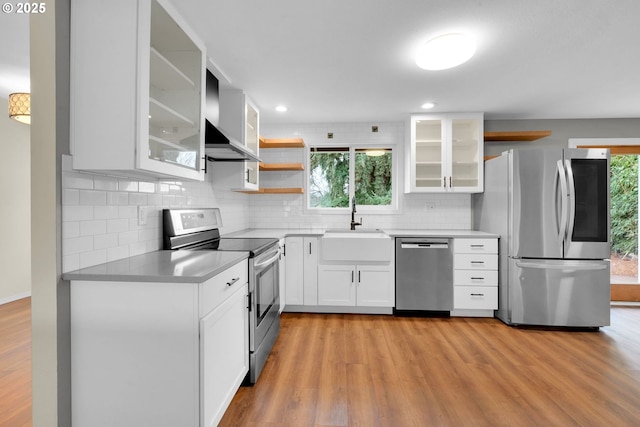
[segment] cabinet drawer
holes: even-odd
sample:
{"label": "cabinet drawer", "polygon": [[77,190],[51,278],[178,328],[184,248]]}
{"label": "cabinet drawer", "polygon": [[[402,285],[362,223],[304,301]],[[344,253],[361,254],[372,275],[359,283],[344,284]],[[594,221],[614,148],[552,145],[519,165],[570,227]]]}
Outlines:
{"label": "cabinet drawer", "polygon": [[498,257],[494,254],[455,254],[454,259],[454,268],[457,269],[486,270],[498,270]]}
{"label": "cabinet drawer", "polygon": [[239,263],[227,269],[215,276],[200,285],[199,312],[200,317],[204,316],[214,308],[224,301],[227,297],[231,296],[236,289],[241,287],[248,282],[248,261],[244,260]]}
{"label": "cabinet drawer", "polygon": [[454,241],[454,253],[475,253],[498,254],[498,239],[472,239],[456,238]]}
{"label": "cabinet drawer", "polygon": [[485,309],[494,310],[498,308],[498,287],[459,286],[454,286],[454,309]]}
{"label": "cabinet drawer", "polygon": [[498,286],[498,270],[454,270],[454,286],[462,285],[465,286]]}

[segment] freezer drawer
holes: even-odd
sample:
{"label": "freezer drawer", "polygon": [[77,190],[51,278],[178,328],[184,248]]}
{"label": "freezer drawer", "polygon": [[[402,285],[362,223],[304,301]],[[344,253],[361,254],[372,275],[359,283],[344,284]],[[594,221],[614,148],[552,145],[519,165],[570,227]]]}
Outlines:
{"label": "freezer drawer", "polygon": [[576,261],[525,259],[511,259],[509,261],[509,270],[508,323],[527,325],[582,327],[594,327],[610,325],[610,268],[608,260],[590,261],[586,260]]}

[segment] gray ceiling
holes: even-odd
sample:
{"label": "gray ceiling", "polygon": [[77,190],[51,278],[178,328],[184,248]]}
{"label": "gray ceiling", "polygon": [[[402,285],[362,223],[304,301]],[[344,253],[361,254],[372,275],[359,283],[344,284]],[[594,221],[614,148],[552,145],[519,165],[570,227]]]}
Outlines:
{"label": "gray ceiling", "polygon": [[[206,43],[208,55],[232,86],[244,89],[259,107],[262,123],[392,121],[405,119],[410,113],[421,112],[420,105],[430,99],[438,104],[431,112],[455,112],[482,111],[488,119],[640,117],[640,0],[350,0],[173,0],[172,4]],[[425,71],[415,66],[412,55],[417,45],[434,35],[453,30],[471,31],[478,40],[478,52],[469,62],[457,68],[441,71]],[[26,33],[26,21],[19,16],[6,14],[0,18],[2,41],[0,47],[0,97],[19,89],[6,89],[5,76],[24,74],[28,67],[27,47],[14,36],[5,37],[14,26]],[[281,103],[290,107],[287,113],[276,113],[273,108]]]}

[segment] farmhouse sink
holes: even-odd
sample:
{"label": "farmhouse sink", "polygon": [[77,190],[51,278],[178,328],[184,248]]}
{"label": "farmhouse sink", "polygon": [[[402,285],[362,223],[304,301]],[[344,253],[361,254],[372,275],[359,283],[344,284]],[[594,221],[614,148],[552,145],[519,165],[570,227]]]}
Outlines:
{"label": "farmhouse sink", "polygon": [[335,262],[337,261],[355,263],[362,262],[389,262],[391,259],[391,238],[384,231],[375,229],[359,229],[355,230],[343,229],[327,229],[321,239],[321,260]]}

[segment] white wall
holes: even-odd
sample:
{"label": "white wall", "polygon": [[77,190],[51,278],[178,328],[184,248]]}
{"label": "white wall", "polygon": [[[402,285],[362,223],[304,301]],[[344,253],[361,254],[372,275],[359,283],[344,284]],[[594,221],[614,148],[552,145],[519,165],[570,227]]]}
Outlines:
{"label": "white wall", "polygon": [[[3,154],[3,161],[0,170],[0,182],[4,183],[0,190],[0,198],[2,207],[0,211],[0,222],[3,226],[3,240],[4,244],[0,245],[0,270],[2,274],[0,281],[0,304],[31,295],[31,266],[30,262],[31,244],[30,203],[30,175],[31,171],[30,162],[30,126],[9,119],[5,109],[0,117],[0,150]],[[0,105],[8,106],[8,100],[0,97]]]}

